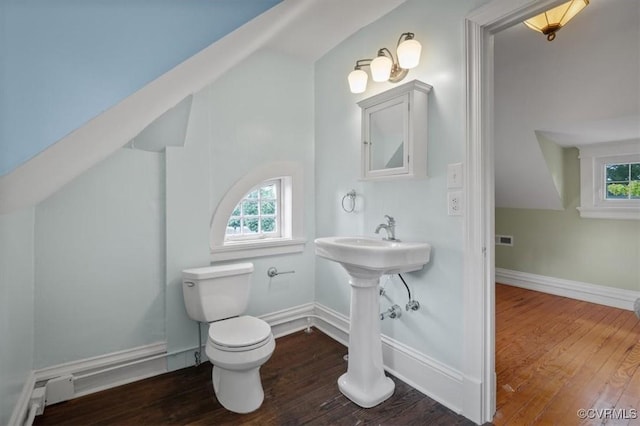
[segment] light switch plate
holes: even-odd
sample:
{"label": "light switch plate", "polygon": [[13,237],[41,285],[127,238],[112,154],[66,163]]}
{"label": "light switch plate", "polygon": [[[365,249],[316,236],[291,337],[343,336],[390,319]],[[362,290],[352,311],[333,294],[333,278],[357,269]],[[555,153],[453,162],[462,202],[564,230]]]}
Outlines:
{"label": "light switch plate", "polygon": [[447,188],[463,188],[463,170],[462,163],[454,163],[448,165],[447,170]]}

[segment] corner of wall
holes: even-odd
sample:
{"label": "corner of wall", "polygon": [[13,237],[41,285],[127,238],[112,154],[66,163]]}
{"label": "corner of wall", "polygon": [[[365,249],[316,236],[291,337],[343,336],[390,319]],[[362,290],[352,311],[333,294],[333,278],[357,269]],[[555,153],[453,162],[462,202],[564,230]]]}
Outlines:
{"label": "corner of wall", "polygon": [[35,208],[27,208],[10,214],[0,215],[0,277],[0,311],[2,315],[0,326],[0,424],[10,423],[10,415],[19,411],[32,375],[34,338],[34,242]]}
{"label": "corner of wall", "polygon": [[541,151],[550,174],[562,206],[566,209],[567,203],[565,191],[565,186],[564,153],[564,149],[553,141],[548,138],[541,132],[535,131],[535,134]]}

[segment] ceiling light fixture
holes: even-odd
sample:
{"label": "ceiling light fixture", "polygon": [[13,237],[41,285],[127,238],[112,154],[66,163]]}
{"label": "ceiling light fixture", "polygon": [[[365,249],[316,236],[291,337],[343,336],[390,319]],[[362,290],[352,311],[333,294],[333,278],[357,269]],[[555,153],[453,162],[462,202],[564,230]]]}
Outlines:
{"label": "ceiling light fixture", "polygon": [[361,93],[366,90],[368,75],[361,67],[370,66],[372,79],[377,82],[389,81],[395,83],[401,81],[408,74],[408,70],[418,66],[422,48],[420,43],[414,39],[414,33],[406,32],[399,37],[396,50],[397,60],[389,50],[385,47],[378,50],[377,58],[371,59],[363,59],[357,60],[354,69],[348,76],[348,82],[352,93]]}
{"label": "ceiling light fixture", "polygon": [[589,0],[571,0],[541,14],[524,21],[525,25],[534,30],[542,33],[547,36],[547,40],[551,41],[555,39],[555,33],[561,29],[565,25],[583,9],[589,4]]}

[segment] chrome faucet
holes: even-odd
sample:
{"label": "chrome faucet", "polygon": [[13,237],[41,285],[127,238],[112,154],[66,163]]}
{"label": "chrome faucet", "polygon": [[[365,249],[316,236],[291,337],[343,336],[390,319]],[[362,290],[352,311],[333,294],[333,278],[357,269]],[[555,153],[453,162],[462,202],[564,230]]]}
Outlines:
{"label": "chrome faucet", "polygon": [[392,216],[385,215],[384,217],[386,218],[387,222],[386,224],[380,224],[376,227],[375,232],[377,234],[379,233],[380,229],[385,229],[387,236],[384,240],[395,241],[396,241],[395,234],[395,220]]}

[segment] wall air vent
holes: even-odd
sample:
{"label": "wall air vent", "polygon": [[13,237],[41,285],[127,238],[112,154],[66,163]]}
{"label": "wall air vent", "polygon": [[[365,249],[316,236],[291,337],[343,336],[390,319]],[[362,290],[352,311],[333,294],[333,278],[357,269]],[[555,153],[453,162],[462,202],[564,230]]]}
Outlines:
{"label": "wall air vent", "polygon": [[513,236],[501,235],[496,235],[495,238],[495,245],[498,246],[498,245],[505,246],[513,246]]}

